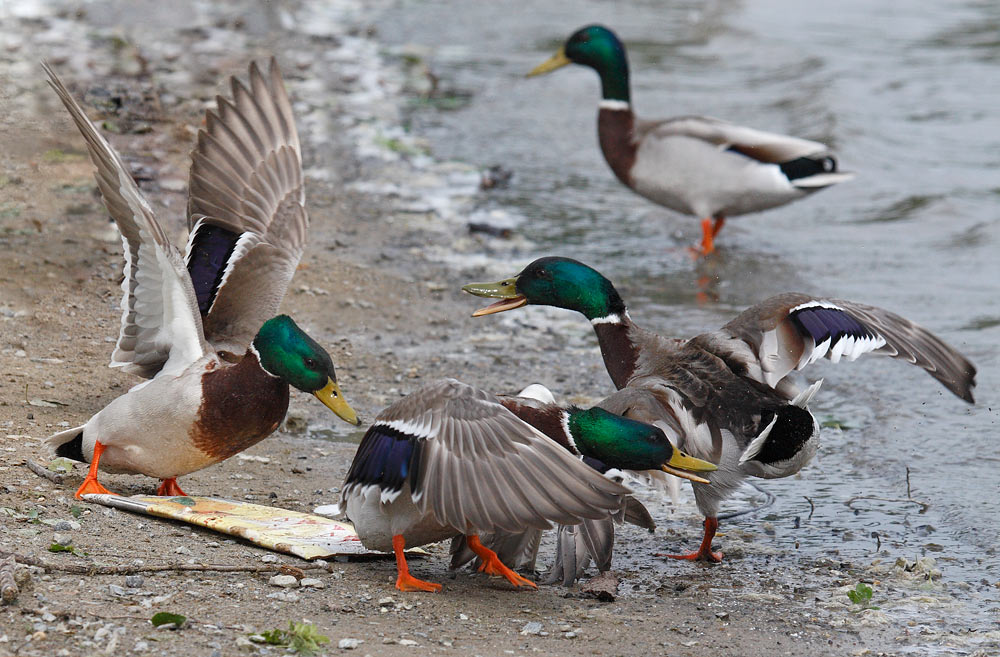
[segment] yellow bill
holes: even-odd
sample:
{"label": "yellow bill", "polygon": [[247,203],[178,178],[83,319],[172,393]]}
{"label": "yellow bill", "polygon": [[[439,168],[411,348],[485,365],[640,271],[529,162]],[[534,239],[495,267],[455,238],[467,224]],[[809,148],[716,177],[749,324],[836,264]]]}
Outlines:
{"label": "yellow bill", "polygon": [[516,287],[517,277],[494,283],[474,283],[463,286],[462,290],[479,297],[497,298],[501,300],[475,311],[472,316],[477,317],[509,310],[523,306],[527,304],[527,298],[517,292]]}
{"label": "yellow bill", "polygon": [[566,56],[564,48],[560,46],[560,49],[550,58],[537,66],[525,76],[530,77],[541,75],[558,69],[573,62]]}
{"label": "yellow bill", "polygon": [[710,483],[709,480],[694,474],[694,472],[708,472],[717,470],[717,466],[707,461],[693,457],[679,450],[674,449],[673,454],[668,463],[661,466],[661,470],[675,476],[693,481],[699,483]]}
{"label": "yellow bill", "polygon": [[328,378],[328,382],[322,389],[318,390],[313,393],[319,400],[339,417],[350,424],[357,425],[361,423],[356,413],[344,399],[338,384],[332,378]]}

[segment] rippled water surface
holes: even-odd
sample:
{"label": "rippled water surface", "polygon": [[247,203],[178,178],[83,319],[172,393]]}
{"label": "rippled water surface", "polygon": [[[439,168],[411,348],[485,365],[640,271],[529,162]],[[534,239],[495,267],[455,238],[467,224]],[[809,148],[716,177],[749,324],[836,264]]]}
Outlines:
{"label": "rippled water surface", "polygon": [[[638,322],[661,333],[684,336],[719,326],[740,309],[780,291],[801,290],[871,303],[897,311],[932,329],[967,354],[979,367],[977,406],[968,407],[915,367],[871,358],[856,363],[814,366],[808,375],[827,379],[813,412],[848,425],[847,431],[827,430],[819,457],[797,477],[762,484],[779,499],[765,514],[730,522],[753,524],[766,516],[778,526],[790,526],[797,515],[805,530],[788,535],[802,550],[858,558],[934,555],[948,578],[976,584],[980,620],[996,619],[996,589],[980,585],[1000,579],[996,547],[1000,538],[1000,443],[996,413],[1000,332],[1000,226],[1000,5],[989,2],[872,3],[853,0],[828,6],[798,2],[472,2],[398,2],[377,21],[381,39],[410,61],[426,62],[447,102],[425,103],[414,94],[411,129],[432,139],[435,156],[513,169],[512,185],[489,196],[488,206],[523,218],[519,228],[537,247],[523,254],[523,262],[551,252],[574,256],[595,265],[617,283]],[[619,185],[607,168],[596,145],[597,78],[591,70],[573,66],[530,81],[522,75],[555,51],[572,30],[590,22],[603,22],[617,31],[629,49],[635,110],[648,119],[695,112],[827,142],[835,148],[842,168],[857,172],[857,179],[774,211],[733,219],[721,234],[721,250],[712,260],[694,265],[683,250],[700,236],[698,222],[653,205]],[[713,301],[697,303],[700,277],[701,284]]]}

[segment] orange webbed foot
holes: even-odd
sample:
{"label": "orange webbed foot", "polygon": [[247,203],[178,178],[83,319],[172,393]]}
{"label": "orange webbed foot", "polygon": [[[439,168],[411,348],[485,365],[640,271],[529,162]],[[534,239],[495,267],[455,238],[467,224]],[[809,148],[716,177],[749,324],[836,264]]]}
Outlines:
{"label": "orange webbed foot", "polygon": [[157,496],[188,496],[179,486],[177,483],[176,478],[170,478],[162,480],[156,491]]}
{"label": "orange webbed foot", "polygon": [[406,592],[428,592],[437,593],[443,588],[441,584],[420,580],[407,573],[399,573],[396,582],[396,588],[401,591]]}
{"label": "orange webbed foot", "polygon": [[99,461],[106,447],[98,441],[95,441],[90,467],[88,473],[83,482],[73,496],[77,499],[81,499],[84,494],[113,494],[105,488],[98,482],[97,477],[99,466]]}
{"label": "orange webbed foot", "polygon": [[114,494],[99,483],[96,477],[91,477],[88,475],[73,496],[77,499],[82,499],[82,496],[88,494]]}
{"label": "orange webbed foot", "polygon": [[467,539],[467,544],[480,559],[482,563],[478,570],[489,575],[503,576],[516,588],[532,588],[537,589],[537,584],[521,576],[502,563],[496,553],[482,545],[477,536],[469,535]]}
{"label": "orange webbed foot", "polygon": [[444,587],[440,584],[420,580],[410,575],[405,556],[405,540],[403,535],[394,535],[392,539],[393,552],[395,553],[398,574],[396,582],[396,588],[401,591],[406,592],[430,592],[434,593],[438,592]]}
{"label": "orange webbed foot", "polygon": [[480,566],[478,570],[489,575],[502,576],[506,578],[511,584],[517,588],[538,588],[536,583],[520,575],[503,564],[495,555],[493,561],[484,561]]}
{"label": "orange webbed foot", "polygon": [[708,217],[703,219],[701,223],[703,235],[700,245],[696,246],[688,247],[688,251],[694,260],[710,255],[715,252],[714,239],[721,229],[725,222],[724,217],[714,218]]}
{"label": "orange webbed foot", "polygon": [[694,552],[682,554],[665,554],[661,556],[673,559],[684,560],[689,560],[693,561],[698,560],[702,560],[711,563],[721,563],[723,556],[722,552],[714,552],[710,550],[699,550]]}
{"label": "orange webbed foot", "polygon": [[673,554],[661,555],[669,558],[685,560],[701,560],[712,563],[720,563],[724,555],[720,552],[712,552],[711,547],[712,541],[716,534],[719,525],[717,517],[706,517],[704,521],[704,533],[703,540],[698,550],[691,553],[677,555]]}

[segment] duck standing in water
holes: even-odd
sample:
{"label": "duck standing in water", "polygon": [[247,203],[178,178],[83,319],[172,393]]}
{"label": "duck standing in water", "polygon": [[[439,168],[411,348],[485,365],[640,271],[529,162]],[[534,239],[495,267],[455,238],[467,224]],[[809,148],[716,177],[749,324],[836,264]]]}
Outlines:
{"label": "duck standing in water", "polygon": [[635,325],[614,285],[592,267],[565,257],[545,257],[532,262],[517,275],[496,283],[470,284],[462,288],[471,294],[501,299],[474,313],[474,317],[514,309],[531,303],[580,311],[594,327],[608,373],[618,391],[599,404],[603,409],[663,428],[669,440],[687,453],[718,465],[718,470],[706,475],[711,484],[694,484],[695,499],[705,517],[703,542],[697,552],[672,557],[721,561],[722,554],[710,551],[720,503],[736,490],[747,476],[778,478],[794,474],[807,464],[819,447],[819,425],[807,407],[822,381],[800,390],[789,375],[824,357],[834,363],[854,359],[868,353],[889,356],[921,367],[959,398],[973,404],[976,369],[964,356],[925,329],[894,313],[864,304],[797,293],[774,296],[746,310],[720,329],[686,340],[665,338]]}
{"label": "duck standing in water", "polygon": [[104,203],[122,235],[125,256],[121,328],[110,365],[148,379],[114,400],[82,425],[53,435],[46,442],[60,455],[90,462],[90,470],[75,496],[109,492],[97,481],[98,469],[161,478],[158,495],[184,495],[175,479],[226,459],[271,435],[286,414],[290,385],[312,394],[348,423],[358,424],[358,418],[341,394],[330,355],[285,315],[275,316],[305,247],[308,227],[299,143],[291,107],[275,60],[266,75],[254,63],[249,70],[249,87],[232,78],[232,102],[218,97],[218,113],[208,112],[192,158],[188,215],[190,234],[184,256],[169,241],[123,162],[88,118],[50,67],[44,66],[50,82],[86,140]]}
{"label": "duck standing in water", "polygon": [[654,202],[681,213],[701,217],[703,237],[697,252],[703,256],[714,252],[714,241],[727,217],[756,212],[783,205],[850,178],[853,174],[837,171],[837,164],[826,146],[818,142],[752,129],[705,116],[685,116],[661,120],[640,120],[632,110],[627,56],[624,45],[609,28],[592,24],[574,32],[554,56],[531,71],[528,76],[542,75],[572,63],[592,67],[601,78],[602,95],[598,116],[598,134],[602,154],[617,178],[630,189]]}
{"label": "duck standing in water", "polygon": [[573,526],[587,519],[604,519],[625,509],[630,491],[579,460],[581,454],[629,469],[662,469],[693,478],[692,472],[713,470],[713,465],[677,452],[659,429],[597,409],[563,409],[553,404],[538,406],[507,397],[500,398],[450,378],[427,385],[383,410],[363,437],[344,483],[339,506],[353,523],[364,546],[396,554],[398,590],[439,592],[441,585],[416,579],[409,572],[404,549],[463,535],[467,547],[481,560],[480,571],[504,577],[517,588],[536,586],[507,567],[480,539],[480,534],[516,534],[549,528],[552,522]]}

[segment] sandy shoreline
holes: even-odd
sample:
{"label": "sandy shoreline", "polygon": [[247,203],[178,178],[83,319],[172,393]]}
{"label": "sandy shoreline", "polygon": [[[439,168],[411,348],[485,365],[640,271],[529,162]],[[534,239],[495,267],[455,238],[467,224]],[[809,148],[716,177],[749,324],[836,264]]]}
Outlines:
{"label": "sandy shoreline", "polygon": [[[83,473],[79,468],[61,487],[38,477],[22,465],[26,459],[44,460],[39,441],[62,426],[76,425],[135,382],[106,366],[118,325],[120,244],[110,238],[81,140],[41,80],[36,60],[45,55],[89,108],[101,99],[99,90],[129,90],[125,111],[111,117],[127,130],[112,140],[129,162],[150,174],[142,186],[172,238],[181,239],[188,153],[204,107],[227,76],[271,52],[279,53],[293,95],[305,153],[311,218],[310,244],[283,308],[331,351],[345,395],[367,420],[388,402],[429,380],[447,375],[502,392],[541,378],[585,401],[601,392],[605,376],[586,327],[563,315],[539,313],[485,323],[468,317],[477,301],[459,296],[459,286],[521,256],[526,244],[466,232],[479,174],[464,164],[433,162],[424,143],[399,129],[398,101],[404,74],[378,61],[379,43],[366,36],[366,5],[309,3],[242,17],[233,4],[209,9],[195,3],[197,25],[166,25],[171,38],[151,43],[138,27],[117,40],[96,9],[86,18],[45,10],[6,22],[2,30],[19,36],[21,44],[2,55],[5,148],[0,153],[0,248],[5,252],[0,277],[0,430],[4,436],[0,470],[0,549],[58,564],[201,563],[260,566],[271,553],[213,533],[88,505],[75,518],[72,492]],[[404,595],[395,590],[393,561],[338,562],[315,575],[325,588],[287,591],[269,585],[267,573],[157,573],[126,582],[124,576],[35,572],[15,604],[0,606],[0,655],[166,654],[171,655],[281,654],[281,649],[249,645],[246,635],[307,619],[332,640],[325,652],[338,655],[340,639],[358,639],[357,654],[400,655],[427,648],[446,654],[747,655],[919,654],[928,643],[959,655],[996,644],[996,637],[916,634],[917,617],[887,610],[854,613],[844,591],[859,581],[881,580],[880,596],[924,598],[931,617],[934,605],[959,604],[959,596],[928,585],[924,576],[881,566],[803,559],[770,539],[766,522],[734,525],[719,539],[729,559],[721,567],[663,561],[652,554],[694,543],[700,523],[688,493],[677,509],[651,492],[639,491],[660,525],[653,536],[630,528],[621,533],[615,564],[621,583],[616,601],[603,603],[556,586],[519,594],[495,579],[447,571],[447,546],[431,547],[432,557],[412,563],[417,576],[446,584],[441,595]],[[341,440],[357,434],[305,395],[294,394],[288,428],[247,451],[269,462],[233,459],[183,479],[185,490],[307,511],[334,498],[355,447]],[[55,528],[39,520],[63,521],[85,557],[48,552]],[[151,493],[155,482],[142,477],[107,476],[104,485],[121,494]],[[155,630],[147,621],[157,610],[185,614],[191,623],[179,631]],[[161,93],[151,106],[143,95],[151,79]],[[279,563],[305,565],[292,557],[279,556]],[[146,66],[152,77],[135,77]]]}

